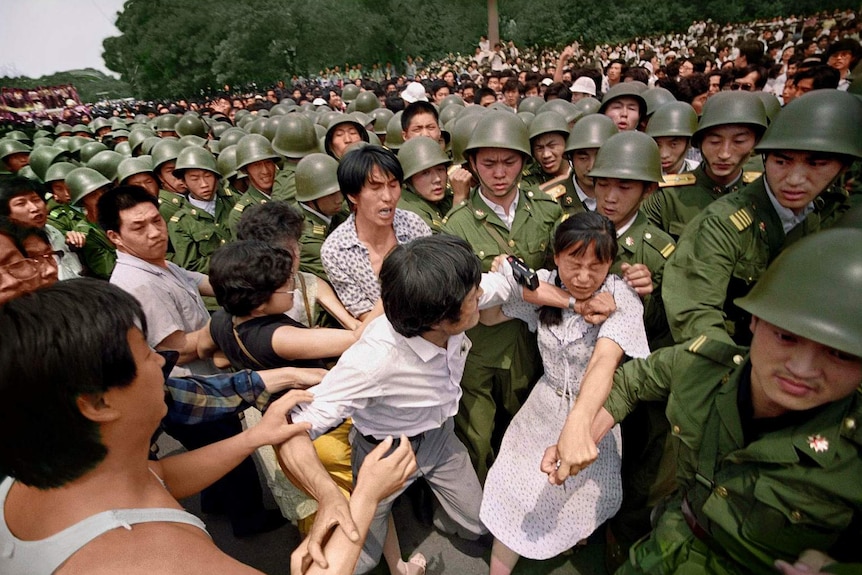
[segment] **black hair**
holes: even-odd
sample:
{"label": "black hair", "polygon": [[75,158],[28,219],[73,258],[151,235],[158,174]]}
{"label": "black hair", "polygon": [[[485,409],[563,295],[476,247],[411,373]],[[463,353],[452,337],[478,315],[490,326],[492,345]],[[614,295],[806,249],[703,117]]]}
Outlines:
{"label": "black hair", "polygon": [[622,81],[625,81],[630,78],[632,80],[641,82],[647,84],[651,75],[647,69],[642,67],[637,66],[635,67],[630,67],[626,72],[622,78]]}
{"label": "black hair", "polygon": [[408,129],[412,120],[416,115],[423,114],[432,114],[435,120],[439,125],[439,113],[433,104],[423,101],[416,101],[406,106],[401,116],[401,122],[402,130],[406,132]]}
{"label": "black hair", "polygon": [[9,203],[13,198],[34,192],[44,200],[45,194],[45,187],[40,183],[21,176],[9,175],[0,176],[0,215],[7,216],[10,214]]}
{"label": "black hair", "polygon": [[571,92],[568,86],[561,82],[554,82],[547,87],[544,94],[544,98],[547,102],[552,99],[559,99],[571,102]]}
{"label": "black hair", "polygon": [[[597,259],[603,262],[613,261],[617,255],[618,246],[615,226],[608,218],[595,212],[590,211],[576,214],[568,218],[559,225],[556,231],[554,239],[554,253],[559,255],[569,250],[573,246],[581,244],[568,255],[576,257],[583,255],[589,249],[593,249]],[[543,325],[558,325],[562,319],[562,309],[555,307],[543,306],[539,312],[539,319]],[[561,285],[561,278],[557,275],[556,284]]]}
{"label": "black hair", "polygon": [[[27,485],[41,489],[56,488],[75,480],[94,468],[106,457],[107,450],[101,441],[99,425],[83,415],[76,404],[80,395],[103,393],[113,387],[126,387],[136,378],[137,367],[128,342],[128,331],[137,326],[146,336],[146,319],[140,305],[134,297],[112,284],[91,278],[76,278],[19,297],[0,307],[0,330],[3,340],[0,350],[0,388],[6,408],[0,415],[0,474],[6,474]],[[34,401],[34,390],[38,390],[38,401]]]}
{"label": "black hair", "polygon": [[420,336],[429,331],[438,323],[448,320],[454,322],[459,321],[462,303],[470,291],[479,285],[481,278],[481,264],[466,241],[456,237],[441,234],[417,239],[393,249],[383,262],[379,276],[381,284],[381,296],[385,314],[395,330],[404,337]]}
{"label": "black hair", "polygon": [[695,72],[686,77],[680,78],[678,84],[678,88],[675,95],[681,101],[691,104],[696,97],[709,92],[709,81],[708,77],[701,73]]}
{"label": "black hair", "polygon": [[762,64],[765,57],[764,52],[764,46],[762,42],[758,40],[745,40],[738,45],[739,54],[745,57],[747,65],[757,64],[758,65]]}
{"label": "black hair", "polygon": [[22,243],[21,231],[23,227],[4,216],[0,216],[0,234],[11,239],[16,248],[21,254],[21,255],[26,257],[26,251]]}
{"label": "black hair", "polygon": [[255,240],[265,242],[278,247],[289,248],[292,243],[298,245],[301,237],[304,219],[300,212],[285,201],[276,201],[263,204],[249,205],[243,212],[237,224],[236,233],[236,240]]}
{"label": "black hair", "polygon": [[120,217],[120,212],[134,207],[143,203],[150,203],[158,209],[158,200],[142,187],[129,185],[125,185],[109,190],[100,197],[97,204],[98,212],[98,223],[103,230],[119,232],[121,224]]}
{"label": "black hair", "polygon": [[792,79],[788,78],[788,82],[793,82],[794,86],[801,80],[812,78],[812,90],[823,89],[836,89],[840,81],[840,74],[837,69],[831,67],[825,64],[817,63],[813,63],[798,66],[797,71]]}
{"label": "black hair", "polygon": [[293,257],[289,250],[256,240],[240,240],[223,245],[212,254],[209,270],[209,279],[218,302],[227,312],[235,316],[247,316],[256,308],[269,300],[274,291],[285,285],[292,275]]}
{"label": "black hair", "polygon": [[337,179],[342,192],[348,196],[358,195],[370,176],[374,167],[379,168],[381,172],[394,176],[403,185],[403,171],[400,163],[394,153],[384,147],[376,145],[368,145],[352,149],[344,155],[339,164],[337,172]]}
{"label": "black hair", "polygon": [[492,96],[495,102],[497,97],[493,89],[486,87],[482,87],[474,92],[474,104],[480,104],[482,99],[487,96]]}

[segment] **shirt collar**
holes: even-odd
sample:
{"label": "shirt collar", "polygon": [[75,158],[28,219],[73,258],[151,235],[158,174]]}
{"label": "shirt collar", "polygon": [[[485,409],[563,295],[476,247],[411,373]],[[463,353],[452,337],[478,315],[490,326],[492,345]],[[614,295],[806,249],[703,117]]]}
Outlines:
{"label": "shirt collar", "polygon": [[577,182],[576,174],[575,176],[574,173],[572,177],[575,189],[575,190],[579,198],[586,208],[591,211],[595,211],[597,206],[596,205],[596,199],[588,197]]}
{"label": "shirt collar", "polygon": [[775,197],[766,179],[767,178],[763,178],[764,185],[767,192],[767,196],[780,219],[783,229],[786,234],[795,227],[806,219],[807,216],[814,210],[814,206],[813,202],[809,202],[803,209],[801,213],[797,215],[792,210],[781,205]]}
{"label": "shirt collar", "polygon": [[299,204],[302,209],[318,217],[323,220],[328,224],[331,224],[332,218],[321,213],[308,206],[305,202],[300,202]]}
{"label": "shirt collar", "polygon": [[478,195],[485,204],[505,223],[508,228],[511,228],[515,216],[516,210],[519,200],[519,189],[516,188],[515,195],[510,207],[509,214],[506,213],[503,207],[498,204],[494,203],[489,200],[482,194],[481,189],[478,191]]}
{"label": "shirt collar", "polygon": [[209,201],[198,200],[189,194],[188,199],[190,204],[205,211],[212,216],[215,216],[215,211],[216,203],[215,198]]}
{"label": "shirt collar", "polygon": [[117,250],[117,264],[127,265],[157,275],[164,275],[168,273],[167,269],[148,262],[136,256]]}

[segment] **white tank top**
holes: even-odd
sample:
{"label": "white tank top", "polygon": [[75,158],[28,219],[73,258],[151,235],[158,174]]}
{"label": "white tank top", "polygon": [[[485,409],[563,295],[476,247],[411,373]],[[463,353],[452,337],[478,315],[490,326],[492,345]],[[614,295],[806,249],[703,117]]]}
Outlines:
{"label": "white tank top", "polygon": [[46,574],[52,573],[77,551],[94,539],[107,532],[120,527],[130,530],[134,524],[154,522],[167,522],[188,524],[197,527],[208,534],[204,523],[198,518],[185,510],[169,508],[118,509],[98,513],[45,539],[33,541],[23,541],[13,535],[6,524],[4,511],[6,498],[14,480],[6,477],[0,485],[0,572],[4,575]]}

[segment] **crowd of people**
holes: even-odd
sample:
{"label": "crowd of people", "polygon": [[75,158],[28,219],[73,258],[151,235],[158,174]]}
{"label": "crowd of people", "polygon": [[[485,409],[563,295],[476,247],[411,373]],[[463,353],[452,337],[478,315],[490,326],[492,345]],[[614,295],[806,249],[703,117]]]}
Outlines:
{"label": "crowd of people", "polygon": [[[697,21],[686,33],[583,51],[576,43],[552,55],[481,42],[472,61],[455,58],[380,81],[327,76],[254,95],[113,110],[88,122],[9,131],[0,144],[0,387],[10,398],[1,411],[0,572],[254,571],[216,549],[201,521],[176,501],[200,491],[203,513],[226,513],[238,538],[283,526],[282,511],[266,509],[252,452],[271,445],[285,477],[318,505],[295,520],[305,540],[292,554],[292,573],[368,573],[383,560],[393,575],[422,575],[426,567],[421,552],[404,560],[390,510],[403,493],[415,498],[435,528],[451,536],[490,542],[490,574],[507,575],[522,557],[545,560],[598,537],[605,542],[607,570],[620,573],[772,573],[854,572],[860,568],[862,441],[862,310],[849,295],[860,290],[862,73],[857,14],[849,11],[735,27]],[[161,458],[155,445],[160,432],[176,438],[188,452]],[[264,413],[258,424],[243,429],[241,413],[251,407]]]}

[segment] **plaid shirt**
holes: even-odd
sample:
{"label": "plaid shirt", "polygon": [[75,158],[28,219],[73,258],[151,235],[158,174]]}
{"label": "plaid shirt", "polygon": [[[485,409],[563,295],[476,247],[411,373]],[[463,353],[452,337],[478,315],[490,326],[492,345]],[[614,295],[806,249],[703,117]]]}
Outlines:
{"label": "plaid shirt", "polygon": [[165,399],[168,406],[166,421],[179,424],[195,424],[216,419],[242,411],[249,407],[254,406],[263,411],[271,399],[270,393],[266,390],[262,379],[255,371],[244,370],[236,373],[205,376],[194,375],[180,378],[167,378],[165,385],[166,390]]}

